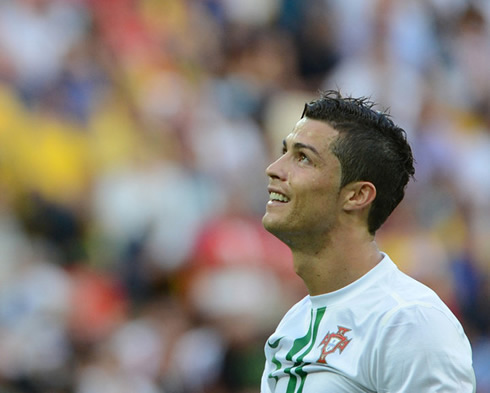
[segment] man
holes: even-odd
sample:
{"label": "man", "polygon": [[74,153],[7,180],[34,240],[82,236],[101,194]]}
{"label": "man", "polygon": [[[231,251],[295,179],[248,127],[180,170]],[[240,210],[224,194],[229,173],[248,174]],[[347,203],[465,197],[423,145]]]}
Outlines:
{"label": "man", "polygon": [[412,153],[404,131],[395,125],[388,115],[373,110],[373,103],[365,99],[342,97],[338,91],[324,92],[321,98],[306,105],[302,117],[284,141],[283,154],[267,168],[270,196],[263,219],[264,227],[290,247],[296,272],[303,280],[310,294],[290,309],[265,345],[266,363],[261,385],[261,393],[354,393],[358,392],[407,393],[449,392],[470,393],[476,391],[470,344],[460,324],[452,313],[432,290],[399,271],[389,257],[378,249],[374,239],[375,233],[403,198],[406,185],[414,173]]}

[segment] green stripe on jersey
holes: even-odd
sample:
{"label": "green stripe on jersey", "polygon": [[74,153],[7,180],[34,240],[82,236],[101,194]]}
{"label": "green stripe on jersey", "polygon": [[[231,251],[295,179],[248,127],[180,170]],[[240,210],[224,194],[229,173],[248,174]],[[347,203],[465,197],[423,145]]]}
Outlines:
{"label": "green stripe on jersey", "polygon": [[292,347],[286,356],[286,360],[292,361],[292,357],[295,355],[303,348],[308,344],[311,338],[312,333],[313,317],[314,310],[312,308],[310,315],[310,322],[308,330],[305,336],[296,339],[294,342]]}
{"label": "green stripe on jersey", "polygon": [[[279,360],[278,361],[276,355],[275,354],[272,359],[272,362],[276,367],[275,371],[279,370],[281,367],[282,366]],[[268,340],[267,343],[273,349],[278,347],[279,343],[282,339],[284,337],[282,337],[278,339],[273,343],[270,343]],[[272,376],[273,372],[272,371],[269,375],[269,378],[273,378],[277,381],[276,382],[278,381],[278,377],[276,376]]]}
{"label": "green stripe on jersey", "polygon": [[[313,319],[314,309],[311,310],[310,323],[309,328],[305,336],[302,337],[295,340],[291,349],[286,356],[287,360],[292,361],[294,356],[298,354],[303,348],[306,348],[301,355],[299,355],[295,361],[293,366],[285,369],[284,372],[290,375],[286,393],[302,393],[307,374],[303,369],[306,364],[302,362],[304,358],[311,350],[315,343],[320,323],[325,313],[326,307],[323,307],[316,310],[316,315]],[[295,389],[299,381],[300,384],[297,390]]]}

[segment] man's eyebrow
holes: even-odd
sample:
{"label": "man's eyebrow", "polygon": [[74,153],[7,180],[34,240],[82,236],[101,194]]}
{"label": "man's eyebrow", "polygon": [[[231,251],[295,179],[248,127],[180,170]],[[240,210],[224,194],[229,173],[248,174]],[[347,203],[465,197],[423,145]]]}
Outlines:
{"label": "man's eyebrow", "polygon": [[[306,144],[299,142],[295,142],[292,147],[292,148],[296,150],[303,149],[307,149],[311,151],[318,156],[321,157],[320,153],[318,151],[314,146]],[[283,140],[283,147],[286,151],[287,149],[287,145],[286,140]]]}

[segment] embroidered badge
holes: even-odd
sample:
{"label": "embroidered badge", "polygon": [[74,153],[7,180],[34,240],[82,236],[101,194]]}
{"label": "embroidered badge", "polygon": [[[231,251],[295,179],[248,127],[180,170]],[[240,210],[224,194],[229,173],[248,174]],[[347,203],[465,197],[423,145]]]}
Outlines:
{"label": "embroidered badge", "polygon": [[326,356],[332,353],[338,349],[340,354],[350,342],[353,339],[349,339],[345,335],[345,333],[352,330],[344,327],[338,326],[338,331],[335,333],[327,333],[327,334],[322,341],[319,346],[323,346],[321,355],[317,362],[326,364]]}

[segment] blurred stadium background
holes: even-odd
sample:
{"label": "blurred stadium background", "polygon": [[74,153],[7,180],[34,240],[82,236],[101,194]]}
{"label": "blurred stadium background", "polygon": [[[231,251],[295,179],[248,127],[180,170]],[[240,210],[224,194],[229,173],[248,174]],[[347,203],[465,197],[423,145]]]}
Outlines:
{"label": "blurred stadium background", "polygon": [[304,102],[317,96],[318,89],[339,87],[346,94],[370,96],[389,109],[397,122],[407,130],[417,161],[417,180],[409,186],[405,200],[378,236],[378,241],[403,270],[434,288],[461,320],[473,346],[479,393],[490,393],[490,3],[486,0],[341,0],[0,0],[0,393],[257,393],[262,369],[264,342],[286,309],[306,293],[300,281],[294,275],[288,250],[263,230],[260,223],[267,197],[264,167],[281,150],[281,141],[300,116]]}

